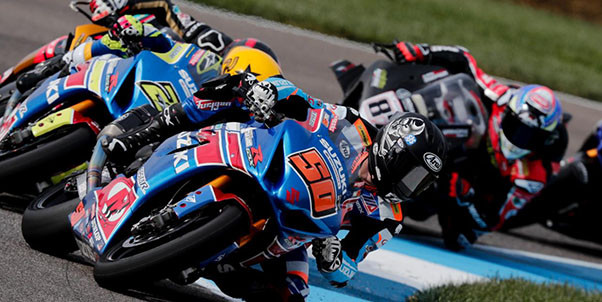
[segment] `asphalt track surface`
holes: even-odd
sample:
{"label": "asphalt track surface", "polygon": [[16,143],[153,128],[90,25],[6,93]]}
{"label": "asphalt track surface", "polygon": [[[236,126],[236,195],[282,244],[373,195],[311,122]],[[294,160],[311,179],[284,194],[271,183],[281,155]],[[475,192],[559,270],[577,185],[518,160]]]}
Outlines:
{"label": "asphalt track surface", "polygon": [[[21,215],[15,212],[2,209],[0,213],[0,301],[130,301],[139,299],[154,301],[221,300],[221,298],[200,287],[180,287],[168,282],[162,282],[124,293],[108,291],[97,286],[92,277],[92,268],[84,264],[76,257],[61,259],[39,253],[30,249],[22,238],[20,230]],[[286,77],[314,96],[330,102],[336,102],[342,95],[334,77],[328,68],[329,63],[338,59],[345,58],[357,63],[368,64],[378,58],[367,46],[327,37],[268,22],[264,22],[191,6],[187,3],[180,3],[181,8],[196,18],[235,37],[256,37],[268,43],[277,53]],[[86,23],[86,19],[68,8],[68,0],[1,0],[0,5],[0,72],[13,65],[26,54],[56,37],[71,32],[76,25]],[[513,231],[508,234],[489,234],[479,239],[479,243],[602,263],[602,245],[575,240],[546,230],[539,226],[530,226]],[[565,111],[571,112],[575,117],[569,127],[571,140],[568,154],[572,153],[590,132],[596,121],[602,118],[602,106],[566,96],[562,100]],[[408,222],[409,228],[424,234],[436,234],[439,230],[436,222],[432,219],[424,223]]]}

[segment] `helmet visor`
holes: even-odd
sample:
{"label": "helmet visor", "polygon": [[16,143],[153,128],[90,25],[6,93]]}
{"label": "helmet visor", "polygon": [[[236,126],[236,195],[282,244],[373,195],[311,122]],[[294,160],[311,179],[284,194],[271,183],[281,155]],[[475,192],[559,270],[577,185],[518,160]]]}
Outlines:
{"label": "helmet visor", "polygon": [[436,176],[435,176],[422,166],[418,165],[410,168],[408,172],[404,174],[400,180],[393,184],[392,193],[401,199],[404,200],[410,199],[415,197],[427,188],[436,180]]}
{"label": "helmet visor", "polygon": [[530,150],[532,151],[545,145],[552,135],[552,133],[523,123],[515,113],[507,110],[502,119],[501,128],[506,138],[514,145],[519,148]]}

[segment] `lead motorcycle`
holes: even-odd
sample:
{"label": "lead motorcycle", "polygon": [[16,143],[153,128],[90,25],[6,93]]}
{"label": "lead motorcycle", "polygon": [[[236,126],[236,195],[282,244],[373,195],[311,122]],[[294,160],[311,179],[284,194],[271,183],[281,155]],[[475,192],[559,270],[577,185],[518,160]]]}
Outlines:
{"label": "lead motorcycle", "polygon": [[[12,100],[13,104],[8,107],[14,107],[14,103],[18,100],[25,91],[20,91],[17,88],[17,81],[20,76],[35,68],[40,69],[39,74],[35,75],[36,81],[28,80],[26,85],[18,86],[22,90],[26,90],[32,87],[39,81],[46,77],[50,76],[60,70],[55,67],[65,53],[74,49],[78,46],[89,41],[100,39],[108,30],[106,27],[94,24],[90,15],[83,9],[79,6],[88,5],[88,1],[71,1],[69,5],[71,9],[83,15],[93,23],[77,25],[73,32],[57,38],[33,51],[24,57],[15,65],[10,67],[0,74],[0,114],[5,113],[7,105]],[[161,32],[175,41],[183,42],[182,38],[177,35],[174,31],[167,27],[161,27]],[[144,22],[151,22],[154,16],[146,14],[138,14],[133,16]]]}
{"label": "lead motorcycle", "polygon": [[[23,232],[28,244],[38,249],[57,253],[70,251],[77,247],[94,266],[94,277],[102,285],[116,286],[164,278],[180,274],[203,276],[204,268],[223,263],[236,263],[247,267],[276,257],[304,245],[313,239],[331,236],[338,232],[343,214],[340,200],[348,194],[342,183],[350,174],[342,156],[329,136],[328,126],[320,122],[286,120],[272,128],[256,123],[226,123],[190,132],[182,132],[166,140],[152,152],[141,150],[127,174],[120,174],[102,187],[96,186],[102,181],[100,176],[92,171],[74,182],[72,199],[66,202],[64,191],[41,198],[30,206],[23,217]],[[106,156],[98,144],[90,162],[104,164]],[[79,203],[76,187],[90,189]],[[54,233],[49,232],[47,225],[61,225]],[[316,115],[322,119],[322,110],[313,110]]]}
{"label": "lead motorcycle", "polygon": [[72,74],[63,77],[58,73],[45,80],[35,89],[24,95],[11,111],[7,110],[0,131],[0,186],[3,191],[23,191],[38,192],[47,185],[59,182],[62,178],[77,169],[85,168],[85,162],[89,157],[101,127],[124,114],[127,110],[146,104],[151,104],[158,110],[191,96],[197,89],[197,85],[218,75],[221,62],[221,57],[190,44],[177,43],[168,53],[155,53],[145,50],[132,57],[124,59],[111,55],[100,56],[78,66]]}

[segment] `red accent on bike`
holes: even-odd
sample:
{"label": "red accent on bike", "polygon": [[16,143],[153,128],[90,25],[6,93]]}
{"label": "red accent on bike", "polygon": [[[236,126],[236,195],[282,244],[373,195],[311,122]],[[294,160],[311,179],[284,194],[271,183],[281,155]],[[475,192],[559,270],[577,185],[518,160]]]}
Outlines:
{"label": "red accent on bike", "polygon": [[252,156],[253,161],[253,165],[256,167],[258,163],[258,162],[262,162],[263,158],[262,150],[261,149],[261,145],[259,145],[258,148],[252,147],[250,149]]}
{"label": "red accent on bike", "polygon": [[243,159],[242,150],[240,146],[240,133],[233,133],[229,132],[225,135],[227,135],[227,147],[229,160],[231,166],[246,173],[247,171]]}
{"label": "red accent on bike", "polygon": [[120,177],[111,182],[111,183],[102,189],[96,192],[98,200],[98,208],[97,212],[99,225],[105,238],[109,238],[117,226],[126,215],[127,212],[138,197],[136,194],[134,187],[134,182],[132,178]]}
{"label": "red accent on bike", "polygon": [[286,199],[289,203],[293,204],[297,202],[298,201],[301,193],[293,188],[291,188],[291,191],[287,190],[287,195]]}
{"label": "red accent on bike", "polygon": [[221,149],[221,140],[219,139],[219,135],[210,130],[201,130],[198,136],[202,136],[207,143],[199,147],[195,148],[195,157],[197,166],[210,165],[225,165],[224,159],[222,158]]}
{"label": "red accent on bike", "polygon": [[68,76],[65,82],[65,89],[76,88],[85,88],[85,81],[86,73],[88,65],[86,64],[81,64],[83,68],[83,69],[74,74]]}

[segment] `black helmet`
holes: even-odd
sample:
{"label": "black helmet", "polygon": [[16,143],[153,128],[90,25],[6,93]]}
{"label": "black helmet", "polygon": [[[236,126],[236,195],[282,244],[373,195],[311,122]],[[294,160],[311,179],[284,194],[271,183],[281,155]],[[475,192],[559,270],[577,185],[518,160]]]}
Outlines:
{"label": "black helmet", "polygon": [[447,142],[438,127],[425,117],[417,113],[405,112],[392,117],[389,123],[380,129],[377,134],[369,154],[369,171],[372,177],[372,181],[381,196],[392,193],[401,200],[405,200],[413,198],[430,186],[438,177],[442,170],[447,151]]}

